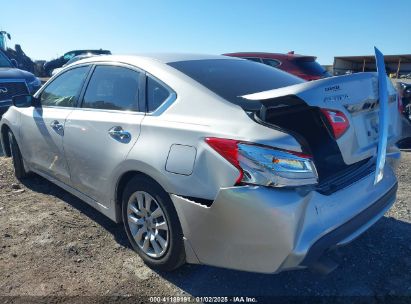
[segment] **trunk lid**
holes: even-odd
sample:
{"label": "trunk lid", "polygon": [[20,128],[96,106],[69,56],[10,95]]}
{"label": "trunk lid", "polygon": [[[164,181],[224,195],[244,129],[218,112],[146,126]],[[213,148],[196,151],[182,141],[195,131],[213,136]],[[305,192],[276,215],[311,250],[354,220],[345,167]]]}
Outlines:
{"label": "trunk lid", "polygon": [[[379,100],[378,77],[377,73],[359,73],[355,74],[328,78],[281,88],[242,96],[248,100],[259,100],[263,106],[258,117],[265,122],[282,127],[303,135],[309,146],[317,150],[317,159],[322,158],[328,158],[324,166],[331,165],[340,154],[345,165],[351,165],[368,159],[376,155],[379,138]],[[326,139],[325,133],[320,130],[319,125],[329,130],[319,109],[327,109],[343,112],[349,121],[349,126],[346,132],[338,139]],[[401,131],[398,116],[397,92],[391,82],[387,79],[388,87],[388,143],[393,144],[399,139]],[[299,109],[304,111],[297,116],[290,116],[291,122],[276,115],[282,113],[286,114]],[[307,124],[317,124],[317,128],[312,128],[311,132],[305,131]],[[314,116],[313,121],[308,121],[308,116]],[[322,145],[321,141],[329,141]],[[322,146],[315,148],[316,144]],[[308,134],[314,132],[319,134]]]}

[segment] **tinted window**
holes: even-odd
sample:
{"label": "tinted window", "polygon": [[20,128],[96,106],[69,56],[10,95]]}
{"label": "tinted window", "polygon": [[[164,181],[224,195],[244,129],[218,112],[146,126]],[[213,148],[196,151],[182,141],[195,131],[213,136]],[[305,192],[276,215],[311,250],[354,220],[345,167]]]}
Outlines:
{"label": "tinted window", "polygon": [[64,73],[59,76],[49,84],[41,94],[41,104],[45,106],[51,106],[72,107],[76,106],[76,102],[82,86],[87,74],[89,67],[80,67],[78,68],[72,69]]}
{"label": "tinted window", "polygon": [[80,60],[90,57],[91,57],[91,55],[89,56],[77,55],[79,56],[76,56],[70,59],[65,65],[68,65]]}
{"label": "tinted window", "polygon": [[108,66],[97,66],[92,76],[86,91],[83,102],[83,108],[91,108],[113,110],[123,110],[138,111],[139,79],[140,73],[124,67]]}
{"label": "tinted window", "polygon": [[295,63],[303,72],[309,75],[319,76],[323,76],[326,77],[331,76],[322,66],[315,61],[300,60],[296,60]]}
{"label": "tinted window", "polygon": [[263,63],[264,63],[270,66],[275,67],[276,67],[280,65],[280,62],[278,60],[272,59],[263,59]]}
{"label": "tinted window", "polygon": [[260,63],[261,63],[261,59],[259,58],[247,57],[245,57],[243,58],[251,61],[254,61]]}
{"label": "tinted window", "polygon": [[146,92],[147,100],[148,112],[151,112],[155,110],[169,97],[170,93],[165,87],[158,82],[153,79],[149,77],[147,77],[147,88]]}
{"label": "tinted window", "polygon": [[279,88],[303,82],[304,80],[279,70],[275,69],[263,64],[256,64],[247,60],[225,59],[209,59],[205,60],[200,60],[184,61],[168,63],[171,66],[179,70],[200,83],[209,89],[227,100],[238,105],[248,110],[257,110],[261,108],[261,103],[247,100],[241,97],[243,95]]}
{"label": "tinted window", "polygon": [[72,59],[75,55],[75,53],[69,53],[65,54],[63,58],[66,60],[68,60]]}

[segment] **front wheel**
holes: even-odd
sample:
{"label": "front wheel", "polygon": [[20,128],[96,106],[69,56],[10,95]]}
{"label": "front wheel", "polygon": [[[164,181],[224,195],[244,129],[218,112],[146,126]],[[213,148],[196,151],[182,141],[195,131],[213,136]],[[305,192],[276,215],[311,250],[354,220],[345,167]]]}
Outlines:
{"label": "front wheel", "polygon": [[150,268],[163,271],[171,271],[181,266],[185,261],[185,255],[182,229],[176,211],[168,194],[155,182],[141,176],[136,176],[127,185],[123,193],[122,214],[125,229],[129,240],[133,248]]}
{"label": "front wheel", "polygon": [[25,169],[23,160],[19,147],[15,138],[12,132],[8,130],[8,133],[9,145],[12,159],[16,178],[18,179],[22,179],[26,177],[27,177],[27,173]]}

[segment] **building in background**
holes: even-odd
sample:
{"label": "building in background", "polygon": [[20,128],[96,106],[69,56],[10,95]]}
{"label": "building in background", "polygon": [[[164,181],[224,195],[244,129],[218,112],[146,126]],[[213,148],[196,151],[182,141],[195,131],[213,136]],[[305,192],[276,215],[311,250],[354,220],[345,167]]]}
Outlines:
{"label": "building in background", "polygon": [[[365,56],[344,56],[334,57],[333,72],[334,75],[341,75],[359,72],[363,72],[376,71],[375,59],[374,55],[367,55]],[[386,55],[384,56],[387,73],[391,78],[398,78],[405,77],[411,74],[411,54],[405,54],[403,55]]]}
{"label": "building in background", "polygon": [[334,75],[333,69],[333,65],[322,65],[322,66],[330,75]]}

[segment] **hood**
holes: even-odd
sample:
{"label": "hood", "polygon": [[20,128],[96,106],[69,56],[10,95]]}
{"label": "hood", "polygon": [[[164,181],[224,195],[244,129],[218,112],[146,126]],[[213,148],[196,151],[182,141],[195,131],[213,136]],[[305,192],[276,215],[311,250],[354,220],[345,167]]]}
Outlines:
{"label": "hood", "polygon": [[23,79],[27,82],[33,81],[33,80],[35,77],[32,73],[22,70],[15,68],[0,68],[0,82],[2,78],[3,79]]}

